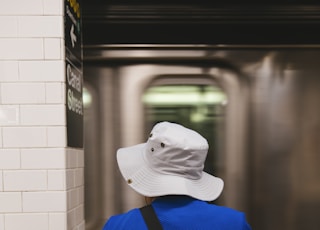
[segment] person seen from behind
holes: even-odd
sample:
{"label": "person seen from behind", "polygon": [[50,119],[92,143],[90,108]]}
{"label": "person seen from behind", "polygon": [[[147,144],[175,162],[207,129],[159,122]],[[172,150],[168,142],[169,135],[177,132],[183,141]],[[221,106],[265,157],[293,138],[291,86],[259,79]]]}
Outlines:
{"label": "person seen from behind", "polygon": [[164,121],[156,124],[153,128],[146,143],[124,148],[120,148],[117,152],[117,162],[122,175],[130,187],[140,194],[144,196],[148,204],[141,208],[136,208],[131,210],[126,213],[113,216],[105,223],[103,230],[178,230],[251,230],[250,225],[246,222],[245,214],[236,210],[218,205],[210,204],[209,201],[213,201],[219,197],[223,189],[224,183],[222,179],[211,175],[203,171],[205,161],[209,147],[207,140],[198,133],[179,124]]}

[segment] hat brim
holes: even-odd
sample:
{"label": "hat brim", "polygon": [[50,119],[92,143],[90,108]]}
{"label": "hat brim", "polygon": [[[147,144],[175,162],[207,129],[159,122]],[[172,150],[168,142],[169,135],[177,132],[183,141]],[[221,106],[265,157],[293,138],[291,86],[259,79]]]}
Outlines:
{"label": "hat brim", "polygon": [[223,190],[224,184],[223,180],[217,177],[211,175],[203,171],[201,178],[196,180],[185,178],[181,176],[160,173],[152,169],[149,165],[144,156],[144,152],[146,144],[144,143],[133,146],[119,149],[117,152],[117,161],[122,175],[129,185],[137,192],[142,195],[150,197],[154,197],[168,195],[187,195],[200,200],[208,201],[212,201],[218,198]]}

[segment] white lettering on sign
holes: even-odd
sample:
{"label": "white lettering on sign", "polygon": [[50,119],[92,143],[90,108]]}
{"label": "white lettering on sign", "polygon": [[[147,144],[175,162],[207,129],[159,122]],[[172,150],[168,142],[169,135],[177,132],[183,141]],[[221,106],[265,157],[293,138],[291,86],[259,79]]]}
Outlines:
{"label": "white lettering on sign", "polygon": [[82,104],[83,104],[82,100],[75,97],[72,90],[70,89],[68,89],[68,109],[80,115],[83,115],[83,111],[82,108],[83,108]]}
{"label": "white lettering on sign", "polygon": [[77,22],[70,10],[68,6],[65,8],[67,9],[67,13],[70,19],[72,20],[73,24],[75,24],[76,26]]}
{"label": "white lettering on sign", "polygon": [[77,74],[73,71],[72,72],[72,68],[69,63],[67,66],[67,75],[68,85],[75,89],[80,93],[81,93],[82,84],[81,80],[81,76]]}
{"label": "white lettering on sign", "polygon": [[70,32],[70,36],[72,44],[72,47],[76,46],[75,45],[76,40],[77,42],[77,38],[74,32],[74,25],[72,25]]}

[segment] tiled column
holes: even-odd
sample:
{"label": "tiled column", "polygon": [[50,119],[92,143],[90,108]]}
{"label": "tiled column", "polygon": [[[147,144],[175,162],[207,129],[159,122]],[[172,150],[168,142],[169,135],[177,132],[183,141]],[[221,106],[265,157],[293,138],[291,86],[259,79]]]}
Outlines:
{"label": "tiled column", "polygon": [[68,148],[66,142],[65,63],[64,40],[64,0],[0,0],[0,230],[19,230],[23,229],[42,230],[84,230],[84,156],[83,149]]}

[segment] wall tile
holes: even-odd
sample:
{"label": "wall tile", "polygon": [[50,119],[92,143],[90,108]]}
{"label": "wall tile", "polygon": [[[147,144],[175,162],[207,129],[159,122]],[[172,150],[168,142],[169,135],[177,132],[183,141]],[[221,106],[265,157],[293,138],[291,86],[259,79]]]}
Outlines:
{"label": "wall tile", "polygon": [[7,60],[23,60],[32,59],[37,60],[42,59],[44,58],[44,54],[43,39],[41,38],[0,38],[0,59]]}
{"label": "wall tile", "polygon": [[[17,82],[18,80],[19,75],[18,68],[18,62],[16,61],[0,61],[0,82]],[[1,29],[1,24],[0,27]],[[0,36],[1,38],[1,34]]]}
{"label": "wall tile", "polygon": [[0,213],[4,213],[21,212],[22,210],[21,193],[19,192],[1,192],[0,195]]}
{"label": "wall tile", "polygon": [[0,104],[0,125],[7,126],[14,126],[19,124],[19,106],[17,105],[13,105],[11,106],[7,105],[1,106]]}
{"label": "wall tile", "polygon": [[73,149],[69,148],[68,150],[67,148],[67,168],[80,168],[84,167],[84,151],[79,149]]}
{"label": "wall tile", "polygon": [[3,173],[4,185],[4,191],[27,191],[46,190],[47,188],[47,171],[43,170],[30,170],[28,171],[23,170],[19,171],[4,171]]}
{"label": "wall tile", "polygon": [[63,94],[62,92],[63,99],[62,99],[65,103],[66,101],[66,95],[67,89],[66,91],[67,86],[65,81],[63,84]]}
{"label": "wall tile", "polygon": [[47,141],[48,147],[66,147],[67,143],[66,131],[66,127],[64,126],[59,126],[55,127],[48,127],[47,130]]}
{"label": "wall tile", "polygon": [[63,35],[64,24],[63,17],[61,16],[23,16],[18,18],[18,35],[21,37],[25,37],[23,38],[30,37],[34,38],[37,37],[47,37],[45,38],[52,37],[61,38]]}
{"label": "wall tile", "polygon": [[79,202],[80,200],[79,204],[84,204],[85,198],[85,194],[84,196],[85,190],[85,186],[83,186],[85,185],[81,186],[77,188],[79,193]]}
{"label": "wall tile", "polygon": [[67,216],[67,225],[68,229],[74,229],[76,226],[76,216],[75,209],[74,209],[70,211],[68,211]]}
{"label": "wall tile", "polygon": [[57,38],[46,38],[44,39],[45,55],[45,59],[62,59],[61,46],[61,39]]}
{"label": "wall tile", "polygon": [[77,159],[77,167],[83,168],[85,166],[84,157],[84,150],[78,150]]}
{"label": "wall tile", "polygon": [[4,227],[4,215],[2,214],[0,214],[0,230],[5,230]]}
{"label": "wall tile", "polygon": [[76,202],[76,206],[77,206],[81,205],[82,201],[81,200],[81,191],[80,187],[78,187],[74,190],[76,190],[76,200],[77,198]]}
{"label": "wall tile", "polygon": [[66,164],[67,162],[67,168],[76,168],[77,166],[77,162],[78,158],[77,160],[78,151],[75,149],[68,148],[66,153],[67,155],[66,160],[67,160]]}
{"label": "wall tile", "polygon": [[56,61],[52,61],[46,60],[48,61],[23,61],[19,62],[20,80],[20,81],[27,82],[29,81],[34,82],[63,82],[65,79],[65,64],[63,60]]}
{"label": "wall tile", "polygon": [[66,53],[65,48],[65,39],[64,38],[60,40],[60,44],[61,50],[62,59],[65,59],[66,58],[65,53]]}
{"label": "wall tile", "polygon": [[66,123],[65,118],[66,120],[65,111],[65,106],[63,105],[21,105],[20,108],[20,117],[21,125],[26,125],[32,126],[34,125],[41,126],[48,125],[46,126],[55,125],[66,125]]}
{"label": "wall tile", "polygon": [[46,88],[46,103],[49,104],[63,104],[66,102],[64,101],[63,100],[64,96],[63,95],[64,90],[63,89],[64,84],[62,83],[46,83],[45,90]]}
{"label": "wall tile", "polygon": [[[0,169],[0,192],[4,191],[3,190],[3,173]],[[1,168],[1,167],[0,166],[0,168]],[[0,227],[0,229],[1,229],[1,228]]]}
{"label": "wall tile", "polygon": [[26,212],[61,212],[66,211],[66,192],[64,191],[57,191],[53,192],[23,192],[23,210]]}
{"label": "wall tile", "polygon": [[35,104],[44,103],[45,101],[45,84],[43,83],[5,83],[1,84],[1,92],[2,100],[3,104]]}
{"label": "wall tile", "polygon": [[46,128],[44,127],[7,127],[3,128],[3,146],[6,147],[45,147],[46,145]]}
{"label": "wall tile", "polygon": [[67,168],[77,168],[82,167],[79,165],[81,165],[83,160],[82,156],[84,156],[83,154],[83,150],[68,148],[67,151]]}
{"label": "wall tile", "polygon": [[7,37],[17,37],[18,33],[18,18],[13,16],[0,16],[0,29],[1,27],[0,33],[0,37],[4,38]]}
{"label": "wall tile", "polygon": [[42,0],[30,0],[26,1],[16,0],[0,0],[0,6],[1,4],[0,11],[0,15],[40,15],[43,13],[43,9]]}
{"label": "wall tile", "polygon": [[66,172],[66,189],[68,190],[75,187],[75,171],[72,169],[68,169]]}
{"label": "wall tile", "polygon": [[79,224],[78,229],[79,230],[85,230],[85,221],[83,221]]}
{"label": "wall tile", "polygon": [[67,213],[49,213],[49,230],[66,230],[67,228],[66,223],[67,225],[66,214]]}
{"label": "wall tile", "polygon": [[63,1],[51,0],[45,0],[43,1],[44,7],[44,15],[63,15]]}
{"label": "wall tile", "polygon": [[79,197],[78,196],[79,194],[77,193],[77,189],[73,189],[68,191],[67,192],[67,209],[70,210],[75,208],[78,204]]}
{"label": "wall tile", "polygon": [[2,136],[3,130],[2,132],[2,127],[0,127],[0,147],[3,147],[3,140],[2,142],[3,138],[3,134]]}
{"label": "wall tile", "polygon": [[19,169],[20,167],[20,150],[18,149],[0,149],[0,169]]}
{"label": "wall tile", "polygon": [[22,149],[21,152],[21,168],[26,169],[64,169],[65,167],[65,150],[62,148],[36,148],[34,149]]}
{"label": "wall tile", "polygon": [[75,169],[75,185],[76,187],[80,186],[84,184],[84,169],[82,168],[79,168]]}
{"label": "wall tile", "polygon": [[75,213],[76,219],[76,223],[77,225],[81,224],[82,220],[84,220],[84,207],[83,205],[80,205],[76,208]]}
{"label": "wall tile", "polygon": [[68,229],[75,229],[79,230],[80,229],[84,229],[84,207],[81,205],[76,208],[69,211],[68,210],[67,217],[68,217],[67,221]]}
{"label": "wall tile", "polygon": [[5,216],[5,229],[8,230],[19,230],[23,229],[38,230],[48,230],[49,220],[48,214],[44,213],[38,213],[34,214],[30,213],[24,213],[22,214],[10,214]]}
{"label": "wall tile", "polygon": [[66,188],[66,171],[64,170],[48,170],[48,190],[65,190]]}

